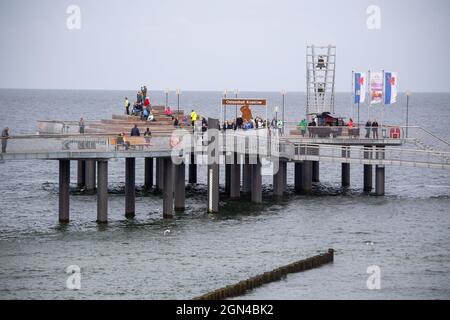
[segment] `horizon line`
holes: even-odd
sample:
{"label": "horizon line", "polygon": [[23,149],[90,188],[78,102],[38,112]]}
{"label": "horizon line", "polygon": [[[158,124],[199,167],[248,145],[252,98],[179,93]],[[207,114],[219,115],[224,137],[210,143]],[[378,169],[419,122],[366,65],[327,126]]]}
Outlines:
{"label": "horizon line", "polygon": [[[104,89],[94,88],[90,89],[70,88],[71,89],[63,88],[29,88],[7,87],[0,87],[0,90],[30,90],[53,91],[115,91],[119,92],[124,91],[136,91],[136,89]],[[239,90],[240,93],[244,92],[257,93],[277,93],[282,94],[283,89],[278,91],[268,90]],[[194,89],[184,90],[180,89],[181,91],[180,96],[184,92],[221,92],[223,93],[225,89],[219,90],[204,90]],[[450,91],[417,91],[409,90],[412,93],[450,93]],[[285,89],[286,95],[290,93],[307,93],[304,91],[298,91],[294,90],[290,91]],[[148,91],[164,92],[168,89],[153,89]],[[335,93],[353,93],[350,91],[335,91]],[[228,91],[229,95],[234,95],[234,89]],[[176,93],[176,89],[169,89],[169,92],[173,92]],[[403,91],[399,91],[399,93],[405,93],[408,89]]]}

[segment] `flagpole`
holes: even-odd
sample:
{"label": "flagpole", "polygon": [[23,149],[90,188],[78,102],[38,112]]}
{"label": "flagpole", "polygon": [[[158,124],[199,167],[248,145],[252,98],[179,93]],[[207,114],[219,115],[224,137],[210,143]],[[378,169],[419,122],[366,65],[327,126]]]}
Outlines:
{"label": "flagpole", "polygon": [[368,104],[367,103],[368,107],[368,122],[370,119],[370,105],[372,100],[371,91],[371,73],[369,69],[368,74]]}
{"label": "flagpole", "polygon": [[355,81],[354,83],[355,76],[355,72],[356,71],[352,70],[352,83],[351,100],[352,100],[351,103],[351,118],[353,118],[353,106],[355,99],[354,97],[356,93],[355,91],[354,93],[355,89]]}
{"label": "flagpole", "polygon": [[[385,89],[386,83],[385,74],[385,70],[382,71],[383,75],[382,96],[382,114],[381,127],[384,125],[384,120],[385,102]],[[383,132],[383,128],[382,128],[381,129],[382,134]]]}

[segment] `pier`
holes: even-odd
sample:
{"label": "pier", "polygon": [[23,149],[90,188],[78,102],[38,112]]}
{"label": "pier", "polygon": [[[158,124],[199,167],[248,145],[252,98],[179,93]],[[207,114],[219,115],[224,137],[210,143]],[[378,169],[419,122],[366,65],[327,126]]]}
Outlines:
{"label": "pier", "polygon": [[[226,199],[237,200],[247,193],[253,203],[262,203],[262,169],[273,168],[273,199],[281,198],[287,190],[286,167],[292,163],[294,167],[295,192],[301,194],[311,193],[314,181],[326,181],[326,176],[320,176],[320,163],[331,162],[341,166],[342,178],[342,187],[349,187],[352,175],[360,174],[350,168],[355,165],[362,165],[363,192],[372,192],[377,196],[384,196],[386,176],[389,166],[406,166],[450,170],[450,153],[430,148],[411,148],[418,143],[414,136],[406,137],[404,133],[408,129],[411,134],[418,127],[400,128],[400,136],[381,136],[378,140],[361,136],[348,136],[344,131],[336,136],[310,138],[299,135],[297,128],[293,127],[283,135],[278,129],[233,130],[221,131],[216,129],[219,123],[218,119],[208,118],[209,128],[207,132],[197,132],[189,125],[177,129],[169,124],[159,126],[147,144],[118,148],[116,135],[109,133],[110,125],[103,127],[94,124],[96,133],[43,134],[28,136],[13,136],[8,139],[8,151],[0,156],[2,161],[29,161],[46,160],[59,162],[59,221],[65,223],[70,221],[69,189],[71,164],[77,168],[77,185],[97,196],[97,223],[108,223],[108,162],[113,159],[124,159],[125,187],[124,216],[131,219],[139,212],[135,212],[135,169],[137,160],[145,163],[145,189],[161,190],[163,218],[169,219],[185,210],[185,188],[187,183],[196,184],[198,174],[207,176],[207,201],[204,212],[220,213],[219,199],[220,167],[225,167]],[[116,131],[129,129],[129,124],[141,122],[127,116],[113,116]],[[198,160],[201,156],[208,159],[207,172],[199,172]],[[382,127],[379,132],[389,132],[393,127]]]}

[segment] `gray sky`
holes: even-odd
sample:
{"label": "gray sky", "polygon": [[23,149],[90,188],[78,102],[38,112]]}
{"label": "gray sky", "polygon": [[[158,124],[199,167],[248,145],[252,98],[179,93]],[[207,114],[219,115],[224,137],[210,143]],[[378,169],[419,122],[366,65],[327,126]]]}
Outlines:
{"label": "gray sky", "polygon": [[[337,48],[337,67],[336,82],[338,91],[351,91],[351,70],[385,69],[398,72],[400,90],[410,89],[414,91],[450,91],[450,43],[448,33],[450,29],[450,0],[325,0],[317,1],[263,0],[149,0],[38,0],[0,0],[0,87],[7,88],[104,89],[134,89],[145,83],[152,89],[212,90],[235,89],[257,91],[305,91],[305,47],[309,44],[335,44]],[[67,7],[73,3],[81,8],[81,30],[69,30],[66,25]],[[369,16],[365,10],[372,4],[381,7],[381,30],[369,30],[365,24]]]}

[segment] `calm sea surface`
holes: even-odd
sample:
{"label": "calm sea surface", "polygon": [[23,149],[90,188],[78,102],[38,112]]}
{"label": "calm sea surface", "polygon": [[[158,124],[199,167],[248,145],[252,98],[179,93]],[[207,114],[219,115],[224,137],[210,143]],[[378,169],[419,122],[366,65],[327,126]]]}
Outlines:
{"label": "calm sea surface", "polygon": [[[376,197],[362,193],[362,165],[351,165],[351,189],[342,190],[340,186],[340,163],[321,163],[321,183],[314,185],[314,196],[299,196],[291,193],[281,202],[271,202],[271,179],[265,176],[264,203],[257,206],[247,201],[231,202],[223,200],[220,215],[206,214],[205,167],[199,167],[199,186],[187,190],[186,213],[171,221],[162,221],[162,200],[160,196],[138,192],[136,200],[136,218],[128,221],[124,216],[124,160],[110,161],[109,184],[109,225],[100,227],[96,223],[96,197],[76,192],[76,166],[72,164],[71,223],[63,226],[58,224],[58,163],[54,161],[7,162],[0,164],[0,299],[52,299],[59,298],[82,299],[187,299],[331,248],[336,250],[335,263],[318,269],[288,276],[286,280],[264,286],[243,297],[253,299],[450,299],[450,171],[391,166],[386,168],[386,197]],[[0,90],[0,127],[10,126],[12,134],[36,133],[36,120],[53,119],[78,120],[82,115],[86,120],[110,118],[113,113],[123,113],[122,102],[125,95],[133,99],[136,93],[129,91],[78,91]],[[410,106],[410,123],[424,127],[450,141],[450,94],[413,94]],[[194,107],[201,115],[216,116],[220,114],[220,92],[182,92],[181,108],[188,111]],[[304,114],[305,97],[303,93],[288,93],[286,99],[286,119],[297,122]],[[405,100],[401,96],[398,105],[384,108],[385,123],[405,124]],[[81,291],[66,290],[66,267],[77,264],[81,269]],[[374,265],[381,267],[381,290],[368,290],[366,269]],[[352,111],[349,94],[337,94],[336,112],[349,117]],[[281,94],[268,93],[242,93],[241,96],[267,98],[270,106],[281,105]],[[136,171],[137,188],[143,185],[143,161],[138,160]],[[164,93],[151,91],[152,103],[164,104]],[[288,185],[293,189],[293,166],[288,165]],[[383,116],[379,106],[370,113],[380,122]],[[367,106],[360,106],[361,121],[367,121]],[[176,106],[175,96],[171,94],[169,104]],[[170,235],[163,235],[166,229],[171,229]],[[356,120],[356,107],[352,114]]]}

